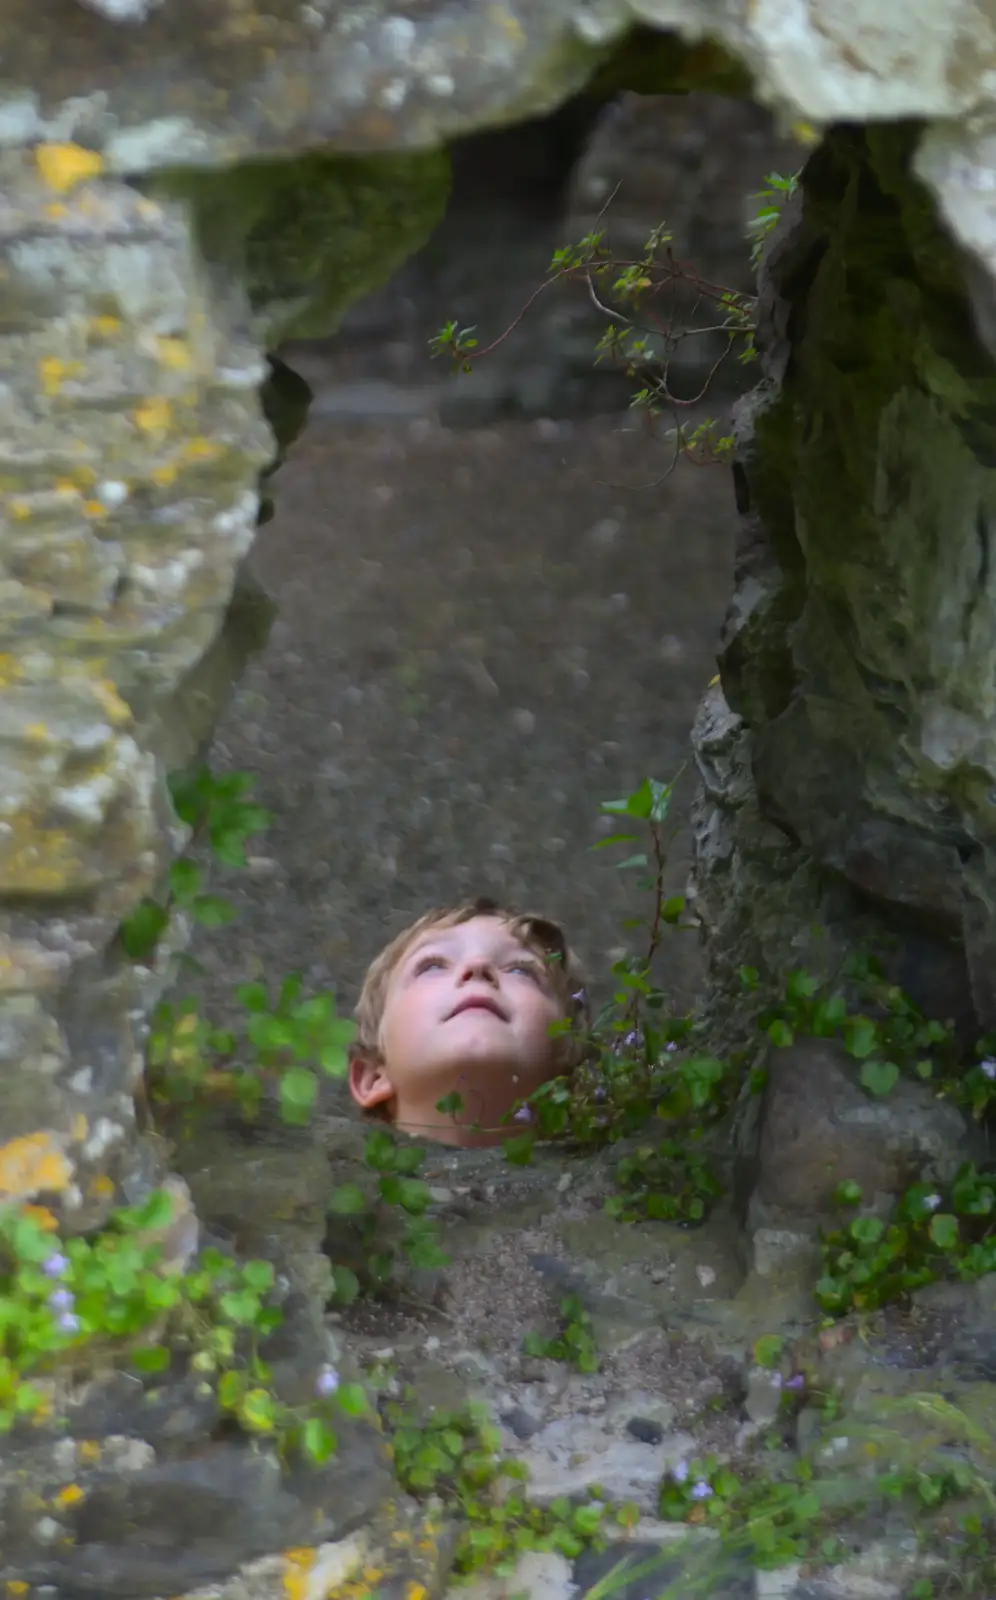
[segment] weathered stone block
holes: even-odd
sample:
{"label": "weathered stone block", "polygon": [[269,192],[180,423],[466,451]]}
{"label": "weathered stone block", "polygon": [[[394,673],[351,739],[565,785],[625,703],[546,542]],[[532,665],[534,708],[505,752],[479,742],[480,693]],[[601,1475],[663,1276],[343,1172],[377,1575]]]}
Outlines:
{"label": "weathered stone block", "polygon": [[866,1200],[897,1196],[915,1180],[950,1182],[962,1161],[985,1156],[985,1140],[950,1101],[938,1099],[928,1085],[901,1078],[886,1098],[874,1099],[857,1082],[857,1064],[833,1040],[805,1039],[770,1053],[768,1079],[760,1122],[756,1199],[766,1217],[815,1218],[834,1212],[833,1191],[844,1179],[858,1182]]}

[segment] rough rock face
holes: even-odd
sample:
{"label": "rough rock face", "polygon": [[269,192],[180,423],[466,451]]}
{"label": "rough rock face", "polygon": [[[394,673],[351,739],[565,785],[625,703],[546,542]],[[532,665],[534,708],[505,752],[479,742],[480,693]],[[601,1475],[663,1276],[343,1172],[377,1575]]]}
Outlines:
{"label": "rough rock face", "polygon": [[832,134],[806,168],[803,194],[770,254],[762,285],[763,383],[740,410],[737,480],[742,515],[736,593],[728,616],[721,657],[722,691],[714,688],[699,720],[697,742],[708,799],[699,811],[699,907],[714,936],[718,983],[729,982],[735,949],[777,973],[808,956],[823,965],[806,927],[816,918],[831,929],[831,943],[889,932],[895,977],[934,1015],[953,1016],[968,1028],[993,1022],[992,722],[995,587],[988,552],[996,482],[993,471],[994,376],[974,331],[959,264],[909,167],[913,137],[901,131]]}

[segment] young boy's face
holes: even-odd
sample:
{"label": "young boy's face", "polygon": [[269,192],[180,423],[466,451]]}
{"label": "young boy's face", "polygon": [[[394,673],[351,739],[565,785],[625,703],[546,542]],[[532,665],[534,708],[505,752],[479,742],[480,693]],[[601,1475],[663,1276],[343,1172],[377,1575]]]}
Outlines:
{"label": "young boy's face", "polygon": [[[515,1129],[501,1123],[511,1106],[556,1074],[556,1045],[549,1028],[565,1015],[547,964],[514,935],[507,921],[484,914],[452,927],[426,931],[407,951],[390,978],[382,1023],[380,1061],[356,1060],[350,1066],[350,1086],[355,1100],[366,1109],[392,1102],[393,1122],[404,1131],[459,1145],[495,1142]],[[460,1112],[438,1112],[437,1101],[456,1092],[463,1100]]]}

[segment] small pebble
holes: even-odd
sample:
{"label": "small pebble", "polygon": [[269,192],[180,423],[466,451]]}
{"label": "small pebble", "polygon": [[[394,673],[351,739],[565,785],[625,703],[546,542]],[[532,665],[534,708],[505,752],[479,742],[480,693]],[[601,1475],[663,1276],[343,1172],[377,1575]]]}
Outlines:
{"label": "small pebble", "polygon": [[526,1441],[533,1437],[543,1426],[541,1419],[533,1415],[522,1407],[515,1407],[500,1418],[502,1422],[520,1441]]}

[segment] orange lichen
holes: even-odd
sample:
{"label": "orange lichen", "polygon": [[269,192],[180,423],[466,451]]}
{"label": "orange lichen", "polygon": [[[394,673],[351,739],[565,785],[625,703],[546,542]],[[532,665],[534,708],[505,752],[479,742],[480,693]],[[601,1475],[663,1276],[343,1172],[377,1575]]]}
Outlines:
{"label": "orange lichen", "polygon": [[107,515],[109,509],[100,501],[92,498],[84,503],[84,511],[87,516],[93,518],[103,517]]}
{"label": "orange lichen", "polygon": [[54,1214],[47,1207],[28,1204],[19,1208],[19,1214],[46,1232],[55,1232],[58,1227],[58,1221]]}
{"label": "orange lichen", "polygon": [[99,154],[72,143],[50,143],[37,146],[35,150],[35,160],[40,176],[47,186],[61,193],[67,192],[82,182],[99,175],[103,168],[103,159]]}
{"label": "orange lichen", "polygon": [[42,1192],[63,1192],[68,1186],[72,1177],[72,1166],[60,1147],[55,1135],[48,1131],[40,1131],[12,1140],[0,1148],[0,1195],[26,1198]]}

